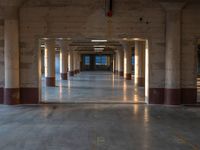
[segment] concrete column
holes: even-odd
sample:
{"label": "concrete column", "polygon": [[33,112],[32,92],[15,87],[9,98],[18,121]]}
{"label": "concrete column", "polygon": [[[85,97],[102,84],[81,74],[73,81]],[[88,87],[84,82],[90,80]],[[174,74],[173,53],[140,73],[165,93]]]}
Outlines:
{"label": "concrete column", "polygon": [[77,68],[77,72],[79,75],[80,71],[80,66],[81,58],[80,53],[78,53],[78,57]]}
{"label": "concrete column", "polygon": [[69,72],[70,76],[74,76],[74,61],[73,50],[70,50],[69,53]]}
{"label": "concrete column", "polygon": [[44,60],[45,54],[45,50],[42,49],[41,52],[41,70],[42,76],[45,72],[45,58]]}
{"label": "concrete column", "polygon": [[124,54],[123,50],[119,50],[118,53],[118,68],[119,74],[120,76],[124,76]]}
{"label": "concrete column", "polygon": [[19,71],[19,30],[18,13],[18,9],[16,8],[10,8],[10,12],[9,10],[6,11],[8,11],[6,15],[7,15],[4,21],[4,27],[5,49],[4,53],[5,69],[5,80],[4,99],[4,103],[10,105],[20,104],[20,90]]}
{"label": "concrete column", "polygon": [[132,65],[131,61],[132,57],[132,46],[131,42],[125,42],[123,43],[124,53],[124,77],[128,80],[132,80]]}
{"label": "concrete column", "polygon": [[77,72],[77,52],[75,50],[73,53],[73,59],[74,63],[73,61],[74,69],[74,73],[76,76]]}
{"label": "concrete column", "polygon": [[60,60],[61,61],[60,64],[60,69],[61,79],[63,80],[67,80],[68,78],[68,48],[69,44],[64,41],[62,41],[61,44]]}
{"label": "concrete column", "polygon": [[138,87],[139,86],[143,87],[145,84],[145,42],[143,41],[135,41],[135,83]]}
{"label": "concrete column", "polygon": [[184,4],[185,3],[163,3],[163,5],[166,10],[167,15],[166,20],[166,63],[165,82],[165,104],[172,105],[176,105],[181,104],[181,87],[180,80],[181,82],[180,76],[181,66],[180,62],[181,52],[180,44],[181,46],[181,10]]}
{"label": "concrete column", "polygon": [[118,72],[118,52],[116,51],[114,56],[115,58],[115,73],[117,76]]}
{"label": "concrete column", "polygon": [[116,64],[115,59],[115,54],[113,54],[112,57],[112,63],[113,61],[112,66],[112,72],[115,73],[115,62]]}
{"label": "concrete column", "polygon": [[54,87],[56,83],[55,82],[55,50],[56,44],[54,39],[49,39],[45,41],[45,45],[47,50],[46,51],[47,54],[46,55],[47,59],[46,57],[47,60],[46,61],[47,64],[45,65],[47,65],[46,70],[47,68],[46,73],[46,86]]}

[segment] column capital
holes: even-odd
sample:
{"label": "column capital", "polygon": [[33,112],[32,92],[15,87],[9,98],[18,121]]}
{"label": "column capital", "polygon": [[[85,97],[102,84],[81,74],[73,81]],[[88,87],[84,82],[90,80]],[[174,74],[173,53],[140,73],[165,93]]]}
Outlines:
{"label": "column capital", "polygon": [[162,7],[167,11],[181,11],[184,6],[186,5],[187,1],[185,0],[178,0],[180,1],[175,0],[172,2],[168,2],[165,0],[161,0],[163,1],[159,2]]}
{"label": "column capital", "polygon": [[129,47],[134,46],[135,41],[129,40],[122,40],[124,41],[120,41],[120,42],[123,47],[124,48],[128,46]]}
{"label": "column capital", "polygon": [[48,38],[44,40],[45,45],[47,46],[49,44],[56,44],[56,43],[55,39],[51,38]]}
{"label": "column capital", "polygon": [[70,51],[75,51],[78,47],[79,46],[70,46]]}
{"label": "column capital", "polygon": [[65,50],[69,51],[70,47],[70,45],[72,42],[68,40],[62,40],[58,41],[58,43],[61,48],[61,49],[65,49]]}
{"label": "column capital", "polygon": [[25,0],[11,0],[7,1],[9,0],[3,0],[5,1],[1,1],[0,4],[2,11],[4,20],[5,19],[18,19],[19,13],[19,9],[21,5]]}

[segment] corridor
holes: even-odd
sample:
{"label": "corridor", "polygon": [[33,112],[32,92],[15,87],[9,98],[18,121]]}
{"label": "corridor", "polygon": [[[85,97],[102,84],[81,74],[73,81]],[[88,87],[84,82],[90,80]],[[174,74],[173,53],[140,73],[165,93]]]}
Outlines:
{"label": "corridor", "polygon": [[112,74],[112,72],[102,72],[98,71],[100,72],[82,72],[78,75],[73,77],[69,77],[69,80],[60,80],[60,78],[59,74],[57,74],[56,79],[56,86],[54,87],[46,87],[45,80],[45,78],[42,79],[42,102],[49,103],[105,103],[144,103],[144,88],[136,88],[134,85],[134,80],[124,80],[123,77],[120,77],[116,75]]}

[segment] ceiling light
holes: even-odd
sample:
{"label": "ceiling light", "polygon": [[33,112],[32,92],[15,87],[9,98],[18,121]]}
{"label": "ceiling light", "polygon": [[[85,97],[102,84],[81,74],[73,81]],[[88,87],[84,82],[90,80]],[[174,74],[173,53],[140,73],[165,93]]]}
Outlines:
{"label": "ceiling light", "polygon": [[91,40],[91,42],[107,42],[107,40]]}
{"label": "ceiling light", "polygon": [[103,48],[94,48],[95,51],[103,51],[105,49]]}
{"label": "ceiling light", "polygon": [[97,48],[105,48],[107,46],[103,45],[95,45],[92,47]]}
{"label": "ceiling light", "polygon": [[129,40],[127,38],[123,38],[123,40]]}

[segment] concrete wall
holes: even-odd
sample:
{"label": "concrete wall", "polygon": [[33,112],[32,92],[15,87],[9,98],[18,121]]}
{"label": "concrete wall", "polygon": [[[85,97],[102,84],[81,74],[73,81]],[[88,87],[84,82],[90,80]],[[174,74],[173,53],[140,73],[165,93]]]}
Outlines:
{"label": "concrete wall", "polygon": [[[149,77],[150,95],[153,99],[160,97],[160,99],[164,99],[165,77],[165,29],[166,19],[165,12],[157,2],[152,0],[118,0],[114,2],[113,11],[113,17],[109,18],[105,17],[104,6],[104,1],[100,0],[78,0],[74,1],[70,0],[43,0],[37,1],[33,0],[29,0],[20,8],[20,84],[22,88],[30,88],[37,89],[39,86],[38,63],[38,43],[39,38],[52,37],[58,38],[63,37],[69,37],[73,39],[101,38],[104,39],[112,38],[118,40],[125,38],[123,37],[134,38],[141,38],[149,40],[149,55],[150,73]],[[196,88],[196,57],[195,40],[200,37],[200,17],[196,14],[200,13],[199,8],[200,4],[190,4],[184,8],[183,12],[182,21],[183,21],[182,32],[181,68],[182,72],[181,77],[181,85],[184,91],[192,88]],[[2,57],[0,64],[0,73],[3,72],[3,48],[0,48],[0,57]],[[2,38],[2,26],[0,22],[0,41]],[[4,77],[0,76],[0,86],[2,86]]]}
{"label": "concrete wall", "polygon": [[[199,6],[200,8],[200,3],[198,2],[194,2],[193,4],[189,4],[183,9],[182,16],[182,50],[181,57],[182,55],[181,64],[182,71],[181,74],[181,85],[183,90],[192,89],[196,89],[197,85],[196,81],[197,75],[197,41],[200,37],[200,11]],[[197,92],[195,90],[189,95],[194,95],[194,97],[196,93],[193,92]]]}
{"label": "concrete wall", "polygon": [[[54,1],[49,1],[49,4],[40,2],[30,1],[24,5],[20,12],[20,40],[26,47],[22,50],[30,53],[24,54],[24,58],[28,57],[27,61],[24,59],[23,63],[29,63],[29,69],[21,68],[21,74],[27,72],[35,75],[35,77],[29,78],[23,77],[22,86],[33,86],[37,87],[37,83],[31,78],[37,79],[37,75],[36,62],[37,49],[34,49],[35,40],[39,37],[69,37],[78,39],[87,38],[107,38],[111,37],[115,39],[121,39],[125,37],[148,38],[151,44],[150,47],[150,87],[164,88],[164,58],[165,54],[164,50],[165,34],[165,14],[159,4],[152,1],[146,0],[142,1],[138,0],[119,0],[114,2],[114,14],[112,18],[106,18],[104,10],[104,1],[100,0],[93,1],[91,0],[86,0],[80,1],[58,1],[61,3],[57,3]],[[141,17],[143,21],[139,21]],[[33,73],[33,67],[35,72]]]}

